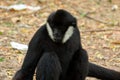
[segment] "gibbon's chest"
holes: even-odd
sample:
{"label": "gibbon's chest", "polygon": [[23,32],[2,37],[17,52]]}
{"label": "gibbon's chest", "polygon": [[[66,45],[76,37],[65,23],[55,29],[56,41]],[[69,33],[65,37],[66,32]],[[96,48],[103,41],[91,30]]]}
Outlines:
{"label": "gibbon's chest", "polygon": [[69,40],[65,43],[64,44],[60,43],[56,43],[48,38],[46,39],[44,39],[44,41],[43,45],[44,51],[49,52],[55,52],[59,58],[61,62],[64,61],[64,62],[67,61],[65,62],[69,61],[70,61],[70,60],[76,51],[78,50],[79,46],[79,38],[73,37],[71,37],[70,40]]}
{"label": "gibbon's chest", "polygon": [[49,52],[55,52],[59,58],[61,65],[64,70],[62,71],[66,71],[71,60],[76,51],[78,50],[79,46],[79,39],[75,38],[72,38],[71,36],[70,40],[69,40],[64,44],[60,44],[56,43],[51,40],[47,39],[45,39],[45,42],[43,46],[44,46],[44,51]]}
{"label": "gibbon's chest", "polygon": [[59,58],[61,62],[63,59],[64,63],[65,61],[69,61],[77,49],[76,46],[75,46],[71,44],[68,45],[64,44],[63,45],[52,43],[54,44],[51,43],[47,43],[49,44],[44,45],[44,51],[49,52],[55,52]]}
{"label": "gibbon's chest", "polygon": [[47,46],[48,48],[47,47],[45,51],[49,52],[47,53],[51,52],[55,52],[57,55],[59,59],[62,69],[62,73],[60,73],[64,76],[66,73],[68,69],[69,64],[72,59],[73,56],[77,48],[73,45],[72,44],[66,45],[67,44],[62,45],[56,44],[49,44],[51,43],[47,44],[46,48]]}

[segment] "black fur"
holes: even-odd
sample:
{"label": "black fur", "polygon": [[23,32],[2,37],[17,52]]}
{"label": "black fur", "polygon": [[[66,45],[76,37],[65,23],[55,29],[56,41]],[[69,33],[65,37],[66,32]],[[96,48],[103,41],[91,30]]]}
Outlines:
{"label": "black fur", "polygon": [[48,52],[50,53],[44,53],[44,54],[41,58],[39,62],[37,67],[36,78],[38,80],[59,80],[60,73],[62,72],[61,64],[60,64],[58,56],[55,54],[57,53],[51,52],[52,53]]}
{"label": "black fur", "polygon": [[[90,63],[89,65],[88,60],[87,52],[82,48],[81,43],[80,37],[80,33],[77,27],[76,19],[68,12],[64,10],[57,10],[57,11],[53,13],[49,16],[47,21],[53,30],[53,32],[54,40],[51,39],[46,27],[46,24],[43,25],[35,34],[29,44],[29,47],[26,55],[22,66],[20,70],[17,72],[13,78],[13,80],[33,80],[33,75],[36,68],[37,66],[36,75],[36,80],[85,80],[85,79],[87,75],[90,76],[99,78],[105,80],[120,80],[119,72],[117,72],[100,67],[96,65]],[[62,40],[66,31],[69,27],[69,26],[73,26],[74,27],[74,31],[71,37],[64,43],[62,43]],[[100,74],[102,73],[98,70],[100,70],[106,73]],[[57,29],[57,33],[55,30],[53,29]],[[107,75],[108,75],[108,77],[104,76]],[[114,77],[111,77],[112,74]],[[111,72],[111,74],[109,73],[107,72]],[[115,74],[116,76],[114,76]]]}
{"label": "black fur", "polygon": [[[32,77],[34,73],[36,66],[37,66],[37,71],[36,79],[39,80],[85,80],[86,77],[88,72],[88,59],[86,51],[82,48],[80,41],[80,38],[79,31],[77,28],[76,23],[76,19],[69,13],[63,10],[59,10],[50,15],[47,21],[50,25],[54,33],[54,28],[58,30],[59,31],[58,33],[54,35],[55,41],[53,41],[50,37],[46,27],[46,24],[41,27],[36,33],[30,42],[29,47],[21,69],[17,73],[13,79],[14,80],[30,80],[34,79]],[[64,43],[62,43],[62,39],[63,39],[65,33],[69,26],[73,26],[74,28],[74,32],[68,41]],[[55,36],[58,35],[60,36]],[[38,64],[38,66],[36,65]],[[59,33],[61,34],[58,34]]]}

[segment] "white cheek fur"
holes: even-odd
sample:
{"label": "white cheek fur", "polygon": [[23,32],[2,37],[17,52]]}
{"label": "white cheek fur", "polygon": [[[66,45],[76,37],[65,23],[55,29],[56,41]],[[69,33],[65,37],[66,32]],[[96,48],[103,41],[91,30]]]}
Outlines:
{"label": "white cheek fur", "polygon": [[52,29],[49,24],[50,23],[46,23],[46,27],[47,27],[48,34],[53,41],[54,41],[54,38]]}
{"label": "white cheek fur", "polygon": [[[64,35],[62,42],[63,43],[67,42],[68,39],[69,41],[69,39],[72,35],[74,31],[74,27],[73,26],[69,26],[67,30]],[[46,25],[48,33],[48,34],[53,41],[56,41],[54,40],[53,31],[48,22],[47,21]]]}
{"label": "white cheek fur", "polygon": [[64,37],[63,38],[62,43],[65,43],[68,39],[69,41],[69,39],[72,35],[74,31],[74,27],[73,26],[69,26],[69,27],[65,33]]}

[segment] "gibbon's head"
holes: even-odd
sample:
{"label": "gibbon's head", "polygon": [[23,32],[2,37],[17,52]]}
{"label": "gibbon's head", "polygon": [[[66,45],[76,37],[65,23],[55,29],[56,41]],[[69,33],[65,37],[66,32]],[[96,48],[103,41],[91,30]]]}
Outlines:
{"label": "gibbon's head", "polygon": [[59,43],[64,43],[68,41],[74,32],[74,30],[76,27],[76,21],[75,17],[74,17],[68,12],[64,10],[60,9],[61,10],[57,10],[57,11],[52,13],[48,18],[46,25],[48,33],[48,34],[53,41]]}

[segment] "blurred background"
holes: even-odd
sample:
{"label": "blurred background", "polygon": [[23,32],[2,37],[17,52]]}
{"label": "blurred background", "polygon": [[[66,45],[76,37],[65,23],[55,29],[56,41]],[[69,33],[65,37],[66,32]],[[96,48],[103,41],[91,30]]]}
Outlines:
{"label": "blurred background", "polygon": [[[120,0],[1,0],[0,3],[0,80],[11,80],[16,71],[21,67],[25,54],[26,54],[27,46],[32,37],[41,25],[45,24],[47,18],[50,13],[57,10],[58,9],[64,9],[68,11],[74,15],[77,19],[78,25],[78,27],[81,33],[81,38],[83,47],[87,50],[89,56],[89,60],[92,62],[105,67],[108,68],[113,69],[117,71],[120,71]],[[92,78],[91,78],[87,78],[87,80],[97,80]]]}

